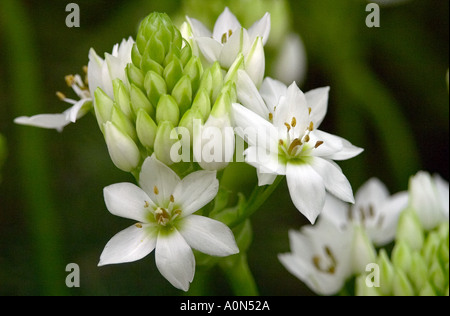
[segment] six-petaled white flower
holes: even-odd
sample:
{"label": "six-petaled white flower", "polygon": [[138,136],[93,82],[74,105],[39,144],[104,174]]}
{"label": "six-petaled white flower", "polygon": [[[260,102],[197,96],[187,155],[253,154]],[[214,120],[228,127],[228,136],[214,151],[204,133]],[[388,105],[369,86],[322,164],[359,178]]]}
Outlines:
{"label": "six-petaled white flower", "polygon": [[322,215],[327,217],[339,227],[345,229],[347,226],[355,224],[362,226],[366,231],[372,242],[378,246],[383,246],[394,240],[400,214],[408,206],[408,192],[405,191],[399,192],[391,196],[386,186],[378,178],[371,178],[359,188],[355,195],[355,204],[351,205],[335,198],[328,194]]}
{"label": "six-petaled white flower", "polygon": [[191,247],[212,256],[228,256],[239,252],[232,232],[226,225],[220,222],[206,217],[193,214],[211,201],[217,194],[219,185],[215,171],[200,171],[194,172],[182,179],[172,170],[153,156],[146,159],[142,167],[139,181],[140,187],[130,183],[120,183],[109,186],[104,189],[105,202],[108,209],[112,214],[137,221],[137,223],[115,235],[107,244],[100,258],[99,266],[139,260],[155,250],[155,259],[158,270],[174,287],[187,291],[193,279],[195,270],[195,259]]}
{"label": "six-petaled white flower", "polygon": [[226,8],[216,21],[212,32],[199,21],[193,18],[187,17],[187,19],[191,32],[186,32],[192,37],[186,39],[193,44],[194,48],[198,47],[202,54],[208,62],[212,63],[218,60],[223,69],[229,69],[238,58],[239,54],[243,54],[244,58],[244,68],[258,87],[261,83],[264,75],[265,63],[264,52],[263,48],[267,41],[270,31],[270,14],[266,13],[262,18],[254,23],[248,30],[242,27],[235,15],[227,8]]}
{"label": "six-petaled white flower", "polygon": [[269,78],[265,79],[259,92],[244,70],[238,70],[237,92],[238,99],[242,104],[234,103],[232,111],[237,128],[235,132],[245,139],[249,145],[245,153],[246,162],[257,168],[259,185],[271,184],[277,175],[286,175],[290,195],[297,209],[301,212],[313,223],[323,208],[327,191],[344,201],[354,203],[352,188],[347,179],[333,160],[343,160],[351,158],[361,153],[362,149],[352,145],[349,141],[337,136],[318,130],[327,110],[329,88],[320,88],[304,94],[294,83],[287,88],[283,83]]}

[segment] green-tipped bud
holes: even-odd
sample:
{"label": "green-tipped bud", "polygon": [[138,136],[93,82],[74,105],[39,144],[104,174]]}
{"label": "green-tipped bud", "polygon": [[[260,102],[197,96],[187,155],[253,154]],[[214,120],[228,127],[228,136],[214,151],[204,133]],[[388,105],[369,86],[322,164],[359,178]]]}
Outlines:
{"label": "green-tipped bud", "polygon": [[164,70],[163,75],[165,79],[167,86],[168,91],[172,93],[172,90],[183,75],[183,67],[181,62],[179,58],[175,57],[173,59],[167,66]]}
{"label": "green-tipped bud", "polygon": [[415,288],[416,289],[420,289],[424,287],[428,281],[427,282],[428,276],[428,268],[424,259],[422,258],[418,252],[414,252],[412,255],[412,259],[410,267],[409,276]]}
{"label": "green-tipped bud", "polygon": [[359,226],[355,225],[354,230],[354,235],[352,249],[352,257],[353,271],[357,273],[363,273],[368,263],[374,263],[376,259],[376,254],[375,249],[367,234],[363,228]]}
{"label": "green-tipped bud", "polygon": [[178,126],[186,128],[189,132],[191,143],[192,144],[193,143],[194,127],[195,122],[198,122],[198,124],[203,124],[204,120],[203,121],[203,116],[199,110],[197,109],[192,108],[185,112],[185,113],[181,119]]}
{"label": "green-tipped bud", "polygon": [[186,66],[192,57],[192,50],[188,42],[187,41],[184,43],[184,47],[181,50],[180,55],[180,59],[183,66]]}
{"label": "green-tipped bud", "polygon": [[136,116],[138,112],[142,109],[146,111],[149,115],[154,116],[155,112],[155,110],[150,102],[147,98],[143,91],[133,84],[131,84],[130,91],[130,97],[131,105],[133,112],[134,112]]}
{"label": "green-tipped bud", "polygon": [[356,296],[380,296],[382,295],[379,290],[379,288],[373,286],[371,287],[367,286],[366,281],[366,277],[365,275],[361,275],[356,278],[355,283],[355,292]]}
{"label": "green-tipped bud", "polygon": [[200,58],[196,56],[193,56],[185,66],[183,70],[183,74],[189,76],[190,80],[191,80],[192,88],[193,92],[197,91],[199,87],[202,74],[203,74],[203,66],[202,66]]}
{"label": "green-tipped bud", "polygon": [[381,249],[379,255],[378,260],[377,262],[380,268],[380,289],[379,287],[380,292],[384,295],[391,295],[392,293],[392,285],[394,273],[394,268],[391,262],[390,261],[385,249]]}
{"label": "green-tipped bud", "polygon": [[174,163],[171,157],[171,151],[172,147],[179,139],[171,139],[171,134],[174,126],[171,122],[167,121],[162,121],[164,122],[159,123],[154,144],[154,152],[158,160],[159,160],[167,165],[171,165]]}
{"label": "green-tipped bud", "polygon": [[422,226],[418,217],[416,213],[411,209],[407,209],[400,214],[399,222],[397,227],[396,240],[398,242],[403,242],[407,244],[412,250],[418,250],[423,247],[424,239],[424,232]]}
{"label": "green-tipped bud", "polygon": [[223,91],[218,97],[213,107],[212,107],[210,115],[211,115],[217,118],[227,116],[230,114],[231,108],[231,100],[230,95],[227,91]]}
{"label": "green-tipped bud", "polygon": [[112,122],[106,122],[103,126],[105,139],[108,149],[111,158],[116,167],[126,172],[130,172],[136,169],[139,164],[140,160],[140,153],[138,148],[134,141],[125,133]]}
{"label": "green-tipped bud", "polygon": [[240,69],[244,70],[244,57],[242,53],[240,53],[234,62],[229,69],[225,77],[225,82],[231,81],[236,82],[237,80],[238,69],[239,71]]}
{"label": "green-tipped bud", "polygon": [[161,96],[167,94],[167,88],[166,83],[163,77],[153,71],[149,71],[145,76],[144,85],[148,98],[153,106],[156,106]]}
{"label": "green-tipped bud", "polygon": [[111,99],[101,88],[97,88],[94,93],[94,100],[95,98],[94,106],[95,114],[99,125],[103,132],[103,124],[111,120],[112,111],[114,107],[114,103]]}
{"label": "green-tipped bud", "polygon": [[129,94],[128,89],[120,79],[115,79],[114,81],[113,79],[113,84],[114,98],[116,103],[125,116],[129,118],[131,117],[130,95]]}
{"label": "green-tipped bud", "polygon": [[197,109],[201,114],[204,122],[209,117],[211,110],[211,102],[209,97],[206,91],[202,89],[200,89],[197,94],[193,102],[191,109]]}
{"label": "green-tipped bud", "polygon": [[138,138],[142,145],[143,145],[149,150],[153,149],[158,128],[156,124],[146,111],[142,107],[137,114],[136,125],[136,129]]}
{"label": "green-tipped bud", "polygon": [[430,283],[428,281],[421,289],[419,296],[423,297],[430,296],[437,296],[437,294]]}
{"label": "green-tipped bud", "polygon": [[158,75],[162,75],[164,71],[164,68],[159,64],[148,56],[143,56],[142,59],[141,64],[141,68],[144,73],[149,73],[147,72],[152,71],[158,74]]}
{"label": "green-tipped bud", "polygon": [[410,247],[404,242],[396,242],[396,244],[392,252],[392,261],[395,267],[402,270],[406,273],[409,274],[410,270],[412,257],[412,253]]}
{"label": "green-tipped bud", "polygon": [[173,126],[177,126],[179,121],[180,115],[180,111],[178,105],[176,101],[172,96],[168,95],[162,95],[157,105],[156,112],[156,122],[159,124],[165,121],[170,121]]}
{"label": "green-tipped bud", "polygon": [[448,284],[449,281],[448,276],[446,277],[445,273],[440,264],[438,261],[434,261],[431,266],[429,275],[430,275],[429,279],[431,283],[434,287],[439,293],[444,293]]}
{"label": "green-tipped bud", "polygon": [[118,128],[129,136],[135,141],[137,140],[136,130],[134,125],[128,118],[121,110],[119,106],[115,103],[114,102],[114,107],[112,111],[111,120]]}
{"label": "green-tipped bud", "polygon": [[265,63],[264,46],[261,37],[258,37],[254,42],[252,47],[250,51],[247,55],[245,59],[245,70],[249,76],[255,84],[258,89],[261,85],[264,77],[265,67]]}
{"label": "green-tipped bud", "polygon": [[128,79],[130,83],[130,84],[134,85],[140,89],[144,91],[144,74],[141,69],[140,69],[133,64],[129,63],[126,68],[126,71]]}
{"label": "green-tipped bud", "polygon": [[173,89],[172,94],[173,98],[174,98],[178,105],[180,110],[180,114],[182,115],[191,107],[192,101],[192,87],[190,79],[187,75],[184,75],[177,83]]}
{"label": "green-tipped bud", "polygon": [[199,91],[204,91],[211,100],[213,82],[212,81],[211,69],[209,68],[205,70],[202,76],[198,90]]}
{"label": "green-tipped bud", "polygon": [[211,67],[212,88],[211,95],[212,102],[215,102],[222,89],[224,82],[224,78],[220,64],[216,61]]}
{"label": "green-tipped bud", "polygon": [[393,295],[398,296],[413,296],[414,294],[414,290],[406,275],[402,270],[396,269],[395,274],[393,280]]}
{"label": "green-tipped bud", "polygon": [[441,243],[441,238],[439,238],[438,234],[432,233],[430,233],[427,237],[423,248],[422,249],[421,253],[425,260],[425,261],[429,263],[434,261]]}

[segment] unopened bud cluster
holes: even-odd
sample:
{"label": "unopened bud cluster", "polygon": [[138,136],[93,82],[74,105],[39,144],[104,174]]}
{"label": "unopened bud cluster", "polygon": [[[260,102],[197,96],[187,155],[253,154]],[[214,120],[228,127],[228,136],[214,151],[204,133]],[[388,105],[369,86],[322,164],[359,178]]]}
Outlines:
{"label": "unopened bud cluster", "polygon": [[128,172],[137,171],[145,158],[155,153],[158,159],[171,166],[174,162],[170,155],[171,149],[175,142],[179,141],[178,136],[172,133],[181,127],[188,129],[191,143],[194,122],[206,123],[211,114],[227,114],[236,98],[235,86],[230,73],[236,69],[225,72],[217,62],[205,69],[200,58],[192,54],[191,46],[182,37],[180,32],[166,14],[152,13],[142,21],[131,54],[132,63],[128,64],[125,69],[127,82],[117,79],[113,80],[114,99],[110,98],[106,93],[99,88],[95,91],[94,99],[96,116],[101,129],[104,133],[110,156],[117,167]]}

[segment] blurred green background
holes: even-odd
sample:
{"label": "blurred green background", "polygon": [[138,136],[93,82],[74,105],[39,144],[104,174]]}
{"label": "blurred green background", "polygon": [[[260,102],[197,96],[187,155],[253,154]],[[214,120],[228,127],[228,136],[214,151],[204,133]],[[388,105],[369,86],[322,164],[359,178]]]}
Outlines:
{"label": "blurred green background", "polygon": [[[81,14],[81,28],[69,28],[65,25],[67,1],[47,0],[0,0],[0,132],[6,140],[7,156],[0,173],[0,295],[180,295],[156,270],[153,253],[139,262],[97,268],[99,257],[106,243],[115,233],[131,225],[130,221],[113,216],[105,208],[102,193],[103,186],[133,179],[113,166],[94,117],[90,115],[64,129],[63,133],[15,125],[12,120],[17,116],[61,112],[69,106],[58,100],[54,93],[59,90],[74,98],[64,81],[65,74],[82,73],[82,66],[88,63],[88,51],[92,47],[101,55],[122,39],[135,35],[140,20],[153,10],[165,12],[178,21],[186,14],[201,19],[210,27],[226,4],[240,19],[247,28],[266,11],[272,9],[272,38],[266,50],[268,60],[267,75],[271,75],[270,66],[280,45],[279,40],[288,30],[301,34],[307,53],[306,75],[300,86],[304,91],[323,86],[331,86],[329,111],[321,129],[344,137],[366,150],[362,155],[340,164],[355,190],[371,176],[379,177],[394,192],[407,189],[408,178],[420,169],[438,173],[448,180],[448,152],[449,100],[446,80],[449,48],[449,0],[424,1],[412,0],[400,6],[381,7],[381,28],[368,28],[365,24],[367,2],[362,0],[262,0],[252,4],[248,1],[108,0],[77,0]],[[261,295],[314,295],[301,282],[287,272],[277,259],[277,254],[289,250],[287,231],[307,223],[292,204],[284,180],[265,205],[252,218],[254,240],[247,256]],[[222,272],[215,268],[208,272],[198,268],[192,289],[203,288],[203,294],[218,295],[232,294]],[[80,266],[81,282],[79,289],[65,287],[66,265],[73,262]],[[255,181],[254,171],[244,165],[237,165],[236,176],[243,190]]]}

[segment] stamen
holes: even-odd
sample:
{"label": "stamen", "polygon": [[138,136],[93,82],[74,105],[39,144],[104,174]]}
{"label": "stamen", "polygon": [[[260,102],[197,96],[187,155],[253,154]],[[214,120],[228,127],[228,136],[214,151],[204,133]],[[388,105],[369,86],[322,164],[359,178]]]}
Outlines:
{"label": "stamen", "polygon": [[158,190],[157,186],[154,186],[154,194],[157,195],[159,194],[159,190]]}
{"label": "stamen", "polygon": [[284,141],[281,139],[279,139],[279,145],[283,146],[284,145]]}
{"label": "stamen", "polygon": [[144,208],[148,208],[150,205],[148,201],[145,201],[145,203]]}
{"label": "stamen", "polygon": [[371,204],[369,204],[369,217],[374,217],[375,214],[373,205]]}
{"label": "stamen", "polygon": [[232,30],[228,30],[228,32],[223,33],[221,40],[222,44],[225,44],[229,38],[230,37],[231,37],[233,33]]}
{"label": "stamen", "polygon": [[311,107],[308,107],[309,115],[310,115],[312,110]]}
{"label": "stamen", "polygon": [[134,225],[138,228],[142,228],[143,227],[141,223],[137,223]]}
{"label": "stamen", "polygon": [[170,202],[174,203],[174,198],[172,194],[170,197]]}
{"label": "stamen", "polygon": [[273,114],[271,113],[269,113],[269,121],[273,121]]}
{"label": "stamen", "polygon": [[288,123],[284,123],[284,124],[286,127],[288,131],[289,132],[291,128],[291,127]]}
{"label": "stamen", "polygon": [[314,124],[311,120],[309,127],[308,126],[309,131],[313,131],[314,127]]}
{"label": "stamen", "polygon": [[293,117],[291,122],[291,126],[294,127],[295,127],[297,122],[296,123],[296,119],[297,118]]}
{"label": "stamen", "polygon": [[297,138],[293,140],[288,149],[288,153],[291,154],[292,154],[293,150],[298,146],[301,146],[302,144],[302,142]]}
{"label": "stamen", "polygon": [[67,99],[66,98],[66,96],[61,92],[57,91],[56,94],[57,97],[61,100]]}
{"label": "stamen", "polygon": [[163,208],[158,208],[155,212],[155,218],[158,224],[164,226],[169,222],[170,218],[170,214]]}
{"label": "stamen", "polygon": [[75,79],[74,75],[67,75],[66,77],[65,75],[65,80],[67,85],[70,87],[72,87],[73,83],[74,85]]}
{"label": "stamen", "polygon": [[88,72],[88,68],[86,65],[82,67],[84,73],[87,74]]}
{"label": "stamen", "polygon": [[317,270],[322,271],[322,270],[320,266],[320,257],[318,256],[314,256],[312,259],[313,263]]}
{"label": "stamen", "polygon": [[306,143],[310,141],[310,137],[308,134],[304,136],[304,142],[306,142]]}
{"label": "stamen", "polygon": [[317,148],[323,144],[325,142],[321,141],[317,141],[314,147]]}

